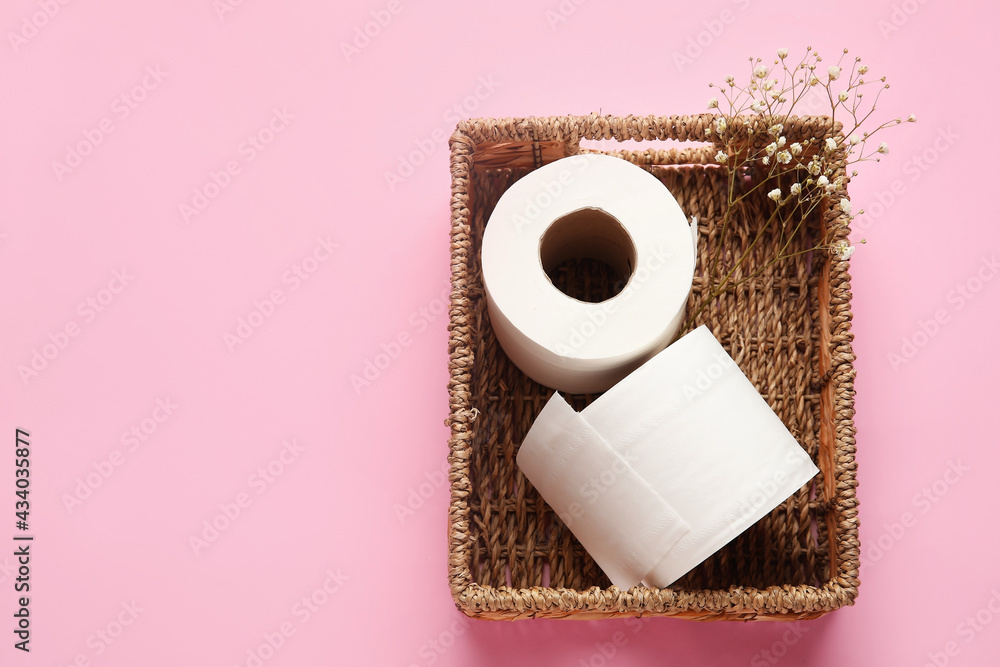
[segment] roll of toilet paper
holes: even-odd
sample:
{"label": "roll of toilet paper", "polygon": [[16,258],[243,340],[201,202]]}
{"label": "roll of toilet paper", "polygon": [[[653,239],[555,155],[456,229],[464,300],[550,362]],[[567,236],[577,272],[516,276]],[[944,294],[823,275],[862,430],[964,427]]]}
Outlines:
{"label": "roll of toilet paper", "polygon": [[[515,183],[502,195],[488,221],[482,243],[482,272],[492,326],[504,351],[523,372],[540,383],[573,394],[605,391],[667,345],[676,336],[692,284],[695,262],[695,239],[682,210],[668,190],[650,173],[621,159],[599,154],[585,154],[565,158],[541,167]],[[599,303],[583,303],[555,288],[548,275],[564,260],[587,257],[603,261],[628,280],[617,296]]]}
{"label": "roll of toilet paper", "polygon": [[[517,455],[518,465],[548,503],[561,515],[571,508],[569,529],[586,531],[585,546],[615,585],[625,589],[640,582],[656,587],[668,586],[743,532],[808,482],[819,471],[809,457],[707,328],[700,327],[666,348],[578,413],[567,415],[568,404],[556,393],[532,425]],[[677,540],[650,540],[650,526],[658,523],[689,528],[670,533]],[[628,463],[629,475],[617,476],[606,471],[619,460]],[[562,430],[548,424],[558,414]],[[601,482],[600,490],[579,480]],[[648,563],[656,563],[639,575]],[[602,545],[591,551],[591,543]]]}
{"label": "roll of toilet paper", "polygon": [[542,496],[616,585],[627,588],[641,580],[681,538],[690,531],[690,527],[635,470],[624,457],[615,452],[557,392],[541,411],[517,458],[519,466]]}

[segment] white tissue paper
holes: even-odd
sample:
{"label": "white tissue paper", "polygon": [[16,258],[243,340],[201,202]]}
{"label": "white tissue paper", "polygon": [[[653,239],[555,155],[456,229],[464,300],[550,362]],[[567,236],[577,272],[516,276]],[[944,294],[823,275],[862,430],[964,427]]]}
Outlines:
{"label": "white tissue paper", "polygon": [[[484,232],[481,253],[483,279],[492,327],[507,356],[528,376],[540,383],[572,394],[605,391],[671,342],[679,330],[694,275],[697,226],[692,226],[667,188],[650,173],[620,158],[597,154],[582,154],[557,160],[528,174],[505,191],[493,211]],[[584,257],[602,260],[628,279],[621,293],[600,303],[588,303],[572,298],[555,287],[546,272],[566,259]]]}
{"label": "white tissue paper", "polygon": [[535,420],[516,456],[521,470],[618,588],[626,589],[641,583],[653,587],[667,587],[725,545],[805,485],[819,470],[708,329],[702,326],[663,350],[577,414],[557,392]]}

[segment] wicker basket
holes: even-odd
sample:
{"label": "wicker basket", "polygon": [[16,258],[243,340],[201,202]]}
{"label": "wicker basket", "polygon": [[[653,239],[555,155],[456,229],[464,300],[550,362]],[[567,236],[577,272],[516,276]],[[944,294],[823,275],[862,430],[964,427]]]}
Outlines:
{"label": "wicker basket", "polygon": [[[853,363],[848,263],[819,250],[788,259],[719,296],[692,326],[706,323],[821,470],[813,482],[668,589],[616,589],[516,467],[515,457],[522,438],[553,391],[526,378],[507,358],[492,333],[483,291],[478,254],[485,224],[500,195],[517,179],[545,163],[581,152],[580,139],[703,141],[711,115],[677,117],[559,117],[516,119],[475,119],[460,123],[451,139],[452,190],[450,348],[450,439],[449,580],[456,606],[468,616],[487,619],[558,618],[590,619],[624,616],[675,616],[697,620],[809,619],[853,603],[858,591],[859,550],[855,466]],[[703,285],[700,267],[717,243],[741,253],[752,238],[762,214],[741,216],[727,226],[724,239],[718,223],[726,201],[725,172],[711,161],[718,147],[703,144],[674,150],[618,151],[610,153],[648,169],[668,187],[688,215],[699,218],[699,265],[689,306],[697,301]],[[613,286],[583,262],[559,267],[561,287],[598,299]],[[799,117],[784,124],[789,142],[840,135],[841,129],[825,117]],[[832,229],[834,239],[847,239],[848,227],[839,210],[826,210],[807,221],[803,244]],[[765,235],[751,251],[744,266],[749,273],[773,255],[777,239]],[[760,201],[751,201],[748,210],[762,212],[773,205],[760,190]],[[594,396],[569,396],[574,407],[581,410]]]}

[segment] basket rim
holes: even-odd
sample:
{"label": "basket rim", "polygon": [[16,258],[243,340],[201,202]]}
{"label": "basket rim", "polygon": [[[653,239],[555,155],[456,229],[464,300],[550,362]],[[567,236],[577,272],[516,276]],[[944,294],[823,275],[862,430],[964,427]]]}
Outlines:
{"label": "basket rim", "polygon": [[[708,143],[704,129],[718,116],[705,113],[696,115],[650,116],[563,116],[504,118],[476,118],[460,121],[450,139],[451,197],[451,288],[449,318],[449,482],[450,486],[448,552],[449,582],[455,605],[468,616],[490,618],[646,615],[736,619],[771,618],[780,619],[813,618],[854,603],[859,588],[860,547],[857,516],[854,407],[854,358],[852,341],[848,261],[828,255],[818,285],[821,345],[819,371],[825,382],[821,396],[831,413],[820,426],[820,455],[826,459],[825,480],[830,511],[827,516],[831,553],[831,578],[818,586],[785,584],[759,588],[732,586],[727,589],[652,589],[640,586],[622,592],[618,587],[578,589],[546,587],[519,588],[486,586],[472,581],[469,535],[469,452],[477,412],[468,406],[471,395],[468,368],[474,363],[472,350],[462,337],[471,330],[464,309],[469,305],[467,273],[470,249],[471,188],[477,148],[519,145],[536,165],[580,152],[580,139],[655,140]],[[599,151],[651,165],[710,165],[715,147],[636,151]],[[793,116],[786,119],[785,135],[797,138],[843,137],[841,124],[826,116]],[[826,207],[823,223],[837,240],[847,240],[850,218],[836,207]],[[836,174],[850,182],[842,154],[837,161]],[[735,123],[754,122],[751,117],[739,117]],[[503,167],[502,158],[490,167]]]}

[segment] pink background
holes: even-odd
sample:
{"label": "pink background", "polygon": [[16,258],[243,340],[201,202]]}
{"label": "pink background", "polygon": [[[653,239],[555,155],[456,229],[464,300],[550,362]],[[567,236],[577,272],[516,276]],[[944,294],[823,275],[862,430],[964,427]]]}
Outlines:
{"label": "pink background", "polygon": [[[532,664],[600,665],[995,664],[1000,646],[999,583],[996,505],[999,280],[991,263],[1000,244],[988,167],[993,161],[997,4],[920,2],[774,3],[740,0],[677,4],[569,0],[542,2],[476,3],[397,0],[354,3],[185,0],[172,3],[9,1],[0,9],[3,135],[0,151],[0,310],[3,314],[0,428],[9,451],[0,457],[0,665],[255,665],[315,665]],[[700,113],[710,95],[707,83],[745,69],[745,59],[786,45],[797,56],[808,42],[829,58],[846,45],[894,83],[880,107],[886,116],[916,113],[921,121],[887,135],[893,152],[851,184],[855,206],[868,208],[854,235],[869,241],[852,259],[857,362],[858,450],[864,565],[859,603],[817,621],[794,624],[700,624],[675,620],[493,623],[464,621],[453,607],[445,578],[447,489],[441,486],[447,439],[445,287],[448,279],[449,181],[445,137],[460,116]],[[14,429],[31,432],[32,652],[13,650]],[[385,349],[397,353],[370,385],[355,389],[350,381]],[[386,23],[355,53],[341,50],[374,16]],[[69,171],[53,168],[80,142],[94,145]],[[209,542],[204,521],[224,527]]]}

